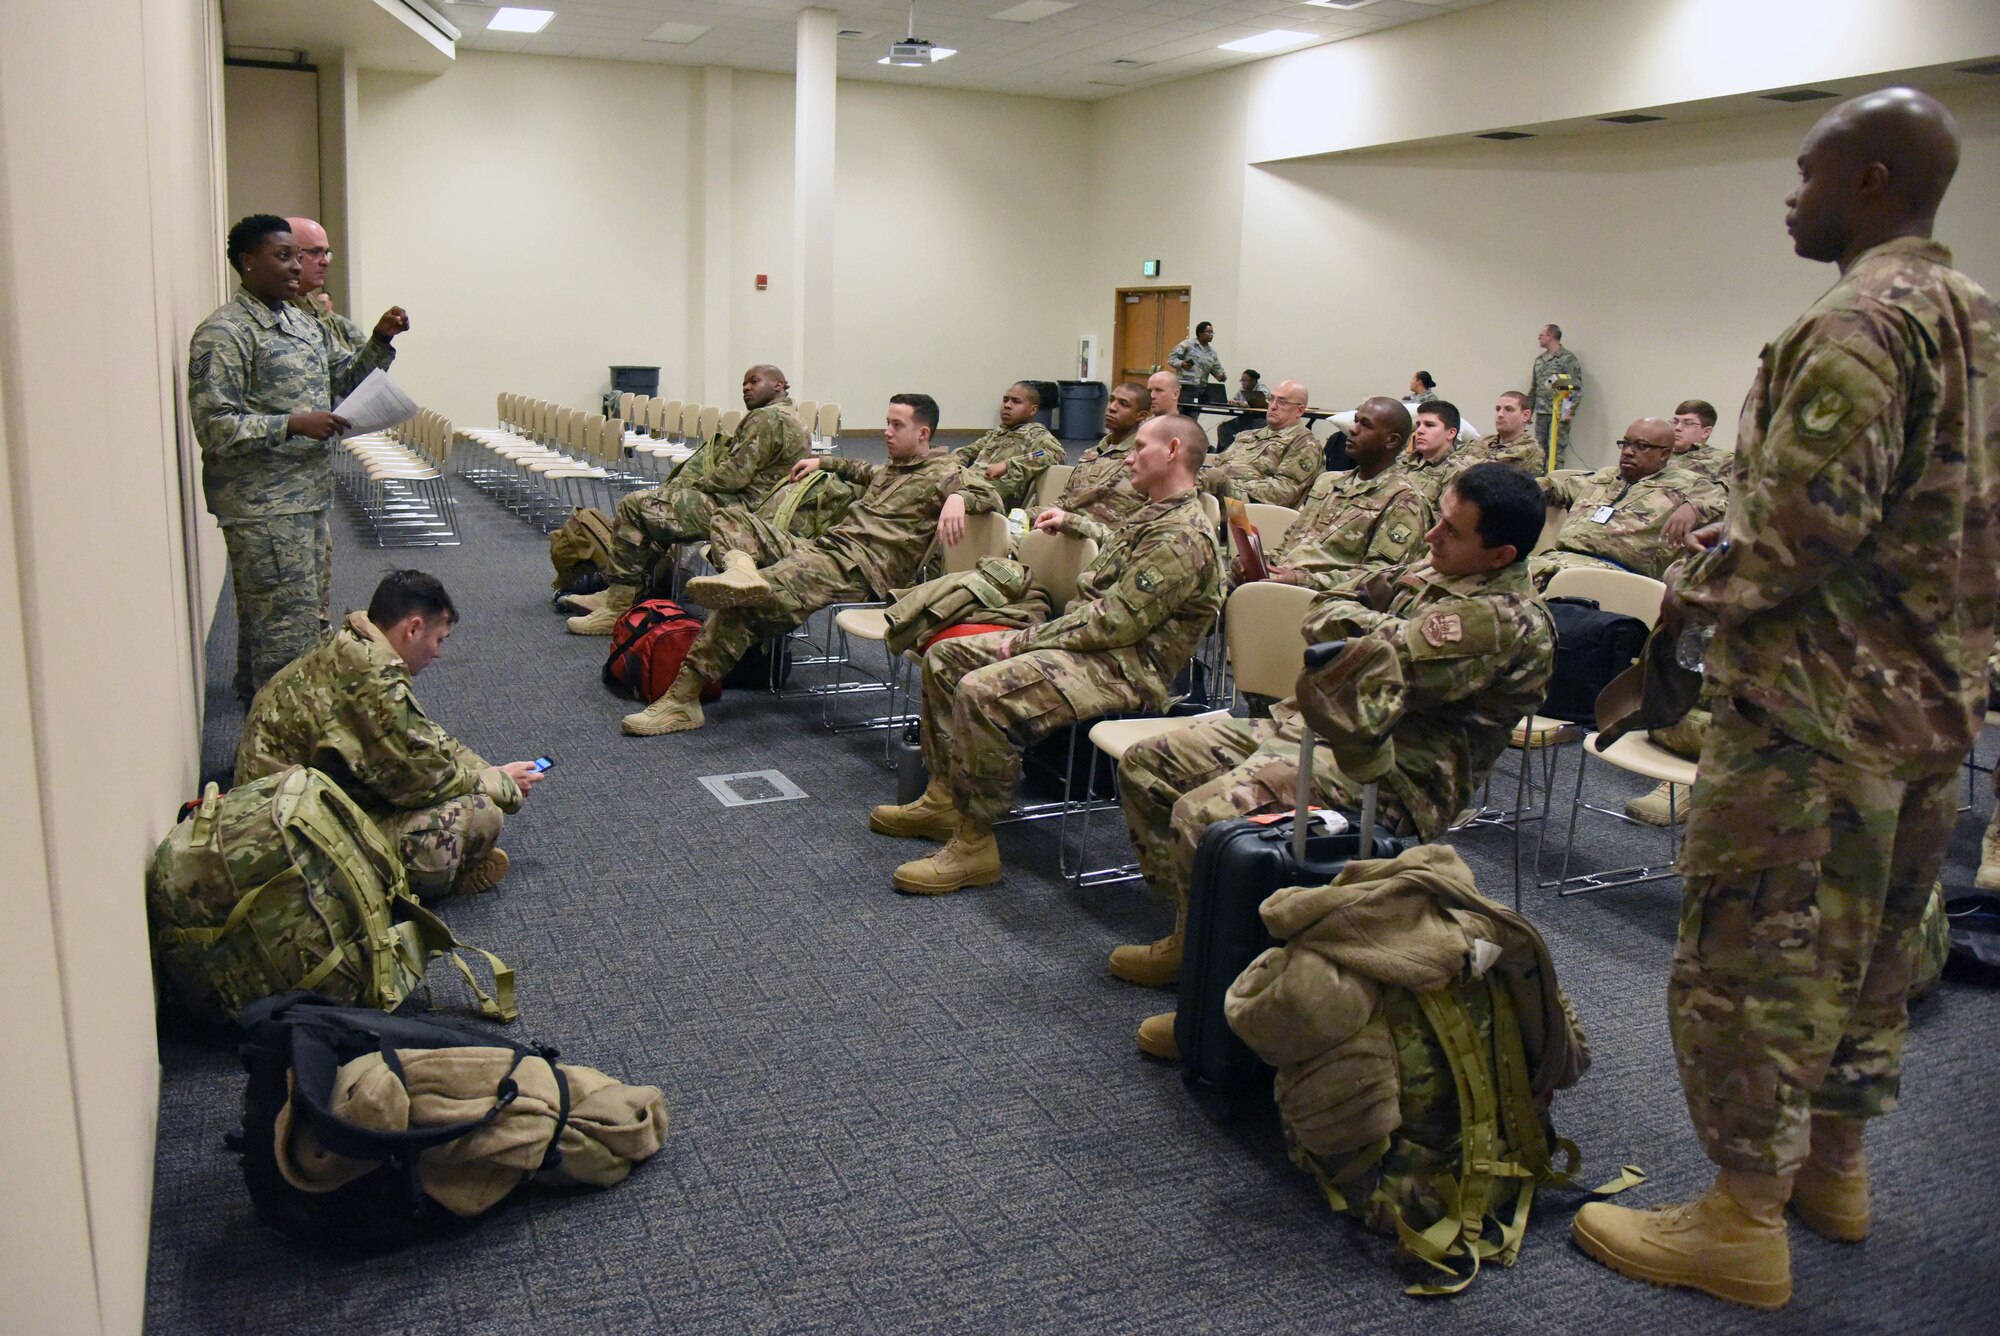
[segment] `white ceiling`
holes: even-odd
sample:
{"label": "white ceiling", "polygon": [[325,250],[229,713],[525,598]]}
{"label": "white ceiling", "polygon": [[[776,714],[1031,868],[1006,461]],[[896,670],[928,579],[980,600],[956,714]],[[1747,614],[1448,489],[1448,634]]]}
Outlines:
{"label": "white ceiling", "polygon": [[[1218,50],[1219,43],[1281,28],[1315,34],[1296,50],[1485,4],[1491,0],[1373,0],[1354,10],[1321,8],[1290,0],[1082,0],[1064,11],[1024,24],[989,17],[1017,7],[1017,0],[917,0],[917,35],[959,53],[926,69],[894,68],[877,64],[891,40],[905,36],[908,14],[905,0],[857,0],[834,5],[841,26],[871,35],[840,42],[840,78],[1088,100],[1264,57]],[[556,16],[540,34],[487,33],[484,26],[496,4],[430,1],[463,32],[459,49],[728,67],[792,73],[799,0],[516,0],[515,4],[555,10]],[[664,24],[708,25],[708,31],[686,46],[645,40]],[[1112,66],[1120,58],[1144,62],[1139,68]]]}

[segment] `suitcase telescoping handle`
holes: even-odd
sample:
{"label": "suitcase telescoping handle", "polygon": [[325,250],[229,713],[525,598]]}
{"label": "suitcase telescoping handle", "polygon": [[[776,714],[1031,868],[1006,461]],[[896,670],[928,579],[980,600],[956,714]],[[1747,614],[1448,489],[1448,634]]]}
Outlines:
{"label": "suitcase telescoping handle", "polygon": [[[1301,867],[1306,863],[1307,836],[1311,807],[1311,781],[1315,740],[1311,726],[1301,715],[1302,735],[1298,772],[1294,826],[1294,854]],[[1377,783],[1371,782],[1364,786],[1359,832],[1358,857],[1372,858],[1378,791]],[[1348,647],[1346,640],[1319,643],[1309,646],[1305,654],[1305,667],[1310,671],[1316,671],[1336,659]]]}

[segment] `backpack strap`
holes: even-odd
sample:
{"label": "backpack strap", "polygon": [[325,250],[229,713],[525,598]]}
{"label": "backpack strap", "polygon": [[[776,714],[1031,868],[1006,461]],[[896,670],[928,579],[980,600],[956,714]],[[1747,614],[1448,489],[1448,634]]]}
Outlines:
{"label": "backpack strap", "polygon": [[772,521],[775,528],[789,533],[791,522],[808,497],[826,481],[829,475],[822,469],[815,469],[807,474],[801,482],[792,485],[780,502]]}
{"label": "backpack strap", "polygon": [[[479,1013],[491,1019],[509,1023],[518,1017],[514,970],[495,954],[460,941],[440,918],[405,891],[401,902],[412,923],[426,962],[442,957],[447,958],[463,977],[476,998]],[[493,980],[493,991],[490,996],[480,985],[472,970],[461,956],[459,951],[472,951],[486,960]]]}

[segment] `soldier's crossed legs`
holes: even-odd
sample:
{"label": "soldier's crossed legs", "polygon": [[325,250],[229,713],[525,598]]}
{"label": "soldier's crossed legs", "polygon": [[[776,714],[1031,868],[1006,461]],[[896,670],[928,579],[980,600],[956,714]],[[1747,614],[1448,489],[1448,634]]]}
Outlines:
{"label": "soldier's crossed legs", "polygon": [[770,595],[753,606],[714,610],[689,651],[684,665],[711,683],[720,681],[758,641],[790,631],[817,611],[834,603],[863,601],[875,597],[863,576],[838,562],[817,547],[771,525],[741,507],[726,507],[717,512],[710,528],[711,553],[717,566],[729,551],[749,553],[770,587]]}
{"label": "soldier's crossed legs", "polygon": [[497,843],[505,818],[497,805],[484,794],[472,794],[429,807],[398,812],[375,820],[379,829],[394,842],[405,865],[411,891],[422,899],[449,895],[463,870],[478,866]]}
{"label": "soldier's crossed legs", "polygon": [[612,553],[614,569],[606,575],[609,583],[642,586],[655,565],[675,544],[704,540],[719,509],[713,497],[701,490],[671,484],[626,495],[618,502],[614,519]]}
{"label": "soldier's crossed legs", "polygon": [[223,527],[237,611],[237,665],[234,683],[235,692],[246,702],[279,670],[312,647],[330,626],[332,539],[328,511],[321,511],[230,522]]}
{"label": "soldier's crossed legs", "polygon": [[1669,982],[1670,1021],[1684,1092],[1705,1151],[1721,1167],[1747,1173],[1789,1176],[1808,1158],[1810,1114],[1871,1117],[1895,1107],[1915,935],[1955,819],[1955,772],[1906,779],[1872,774],[1838,763],[1744,717],[1728,700],[1716,703],[1701,758],[1681,861],[1685,887],[1679,939]]}

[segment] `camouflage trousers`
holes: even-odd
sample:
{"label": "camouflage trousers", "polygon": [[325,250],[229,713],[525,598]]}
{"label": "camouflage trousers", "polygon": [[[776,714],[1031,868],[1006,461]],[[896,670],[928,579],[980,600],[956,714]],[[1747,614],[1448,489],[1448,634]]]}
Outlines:
{"label": "camouflage trousers", "polygon": [[[1121,760],[1118,771],[1121,804],[1140,868],[1156,893],[1171,899],[1184,919],[1196,849],[1209,825],[1243,816],[1294,810],[1302,723],[1290,707],[1281,705],[1274,720],[1226,718],[1206,721],[1138,743]],[[1363,785],[1340,772],[1323,746],[1314,753],[1313,797],[1315,804],[1353,809],[1360,804]],[[1384,787],[1379,798],[1378,822],[1386,830],[1406,830],[1411,824],[1401,805]]]}
{"label": "camouflage trousers", "polygon": [[429,807],[397,810],[375,818],[375,825],[398,847],[412,893],[423,899],[450,895],[459,874],[468,867],[476,866],[497,843],[505,818],[497,805],[485,794],[472,794]]}
{"label": "camouflage trousers", "polygon": [[330,626],[332,543],[329,511],[319,511],[226,522],[222,528],[229,561],[237,618],[237,661],[233,689],[247,703],[276,672],[313,647]]}
{"label": "camouflage trousers", "polygon": [[1033,650],[1002,660],[998,652],[1008,632],[953,638],[934,645],[923,657],[921,735],[926,765],[933,776],[948,778],[957,810],[974,821],[989,825],[1010,811],[1021,772],[1021,750],[1066,727],[1121,712],[1156,709],[1163,703],[1122,678],[1106,655],[1059,650]]}
{"label": "camouflage trousers", "polygon": [[719,682],[757,642],[790,631],[817,611],[834,603],[866,601],[877,597],[862,574],[845,566],[811,543],[775,527],[741,507],[727,507],[717,512],[710,528],[711,556],[719,567],[725,554],[737,550],[751,555],[772,592],[759,604],[713,611],[683,662],[709,683]]}
{"label": "camouflage trousers", "polygon": [[606,576],[610,583],[638,586],[645,584],[654,568],[676,543],[704,541],[719,507],[715,497],[692,487],[672,484],[624,495],[618,502],[613,522],[612,569]]}
{"label": "camouflage trousers", "polygon": [[1868,1118],[1894,1109],[1918,927],[1954,822],[1955,773],[1881,776],[1808,749],[1719,699],[1702,752],[1679,866],[1685,890],[1668,992],[1670,1029],[1690,1114],[1709,1158],[1727,1169],[1768,1174],[1789,1174],[1807,1157],[1811,1113]]}

